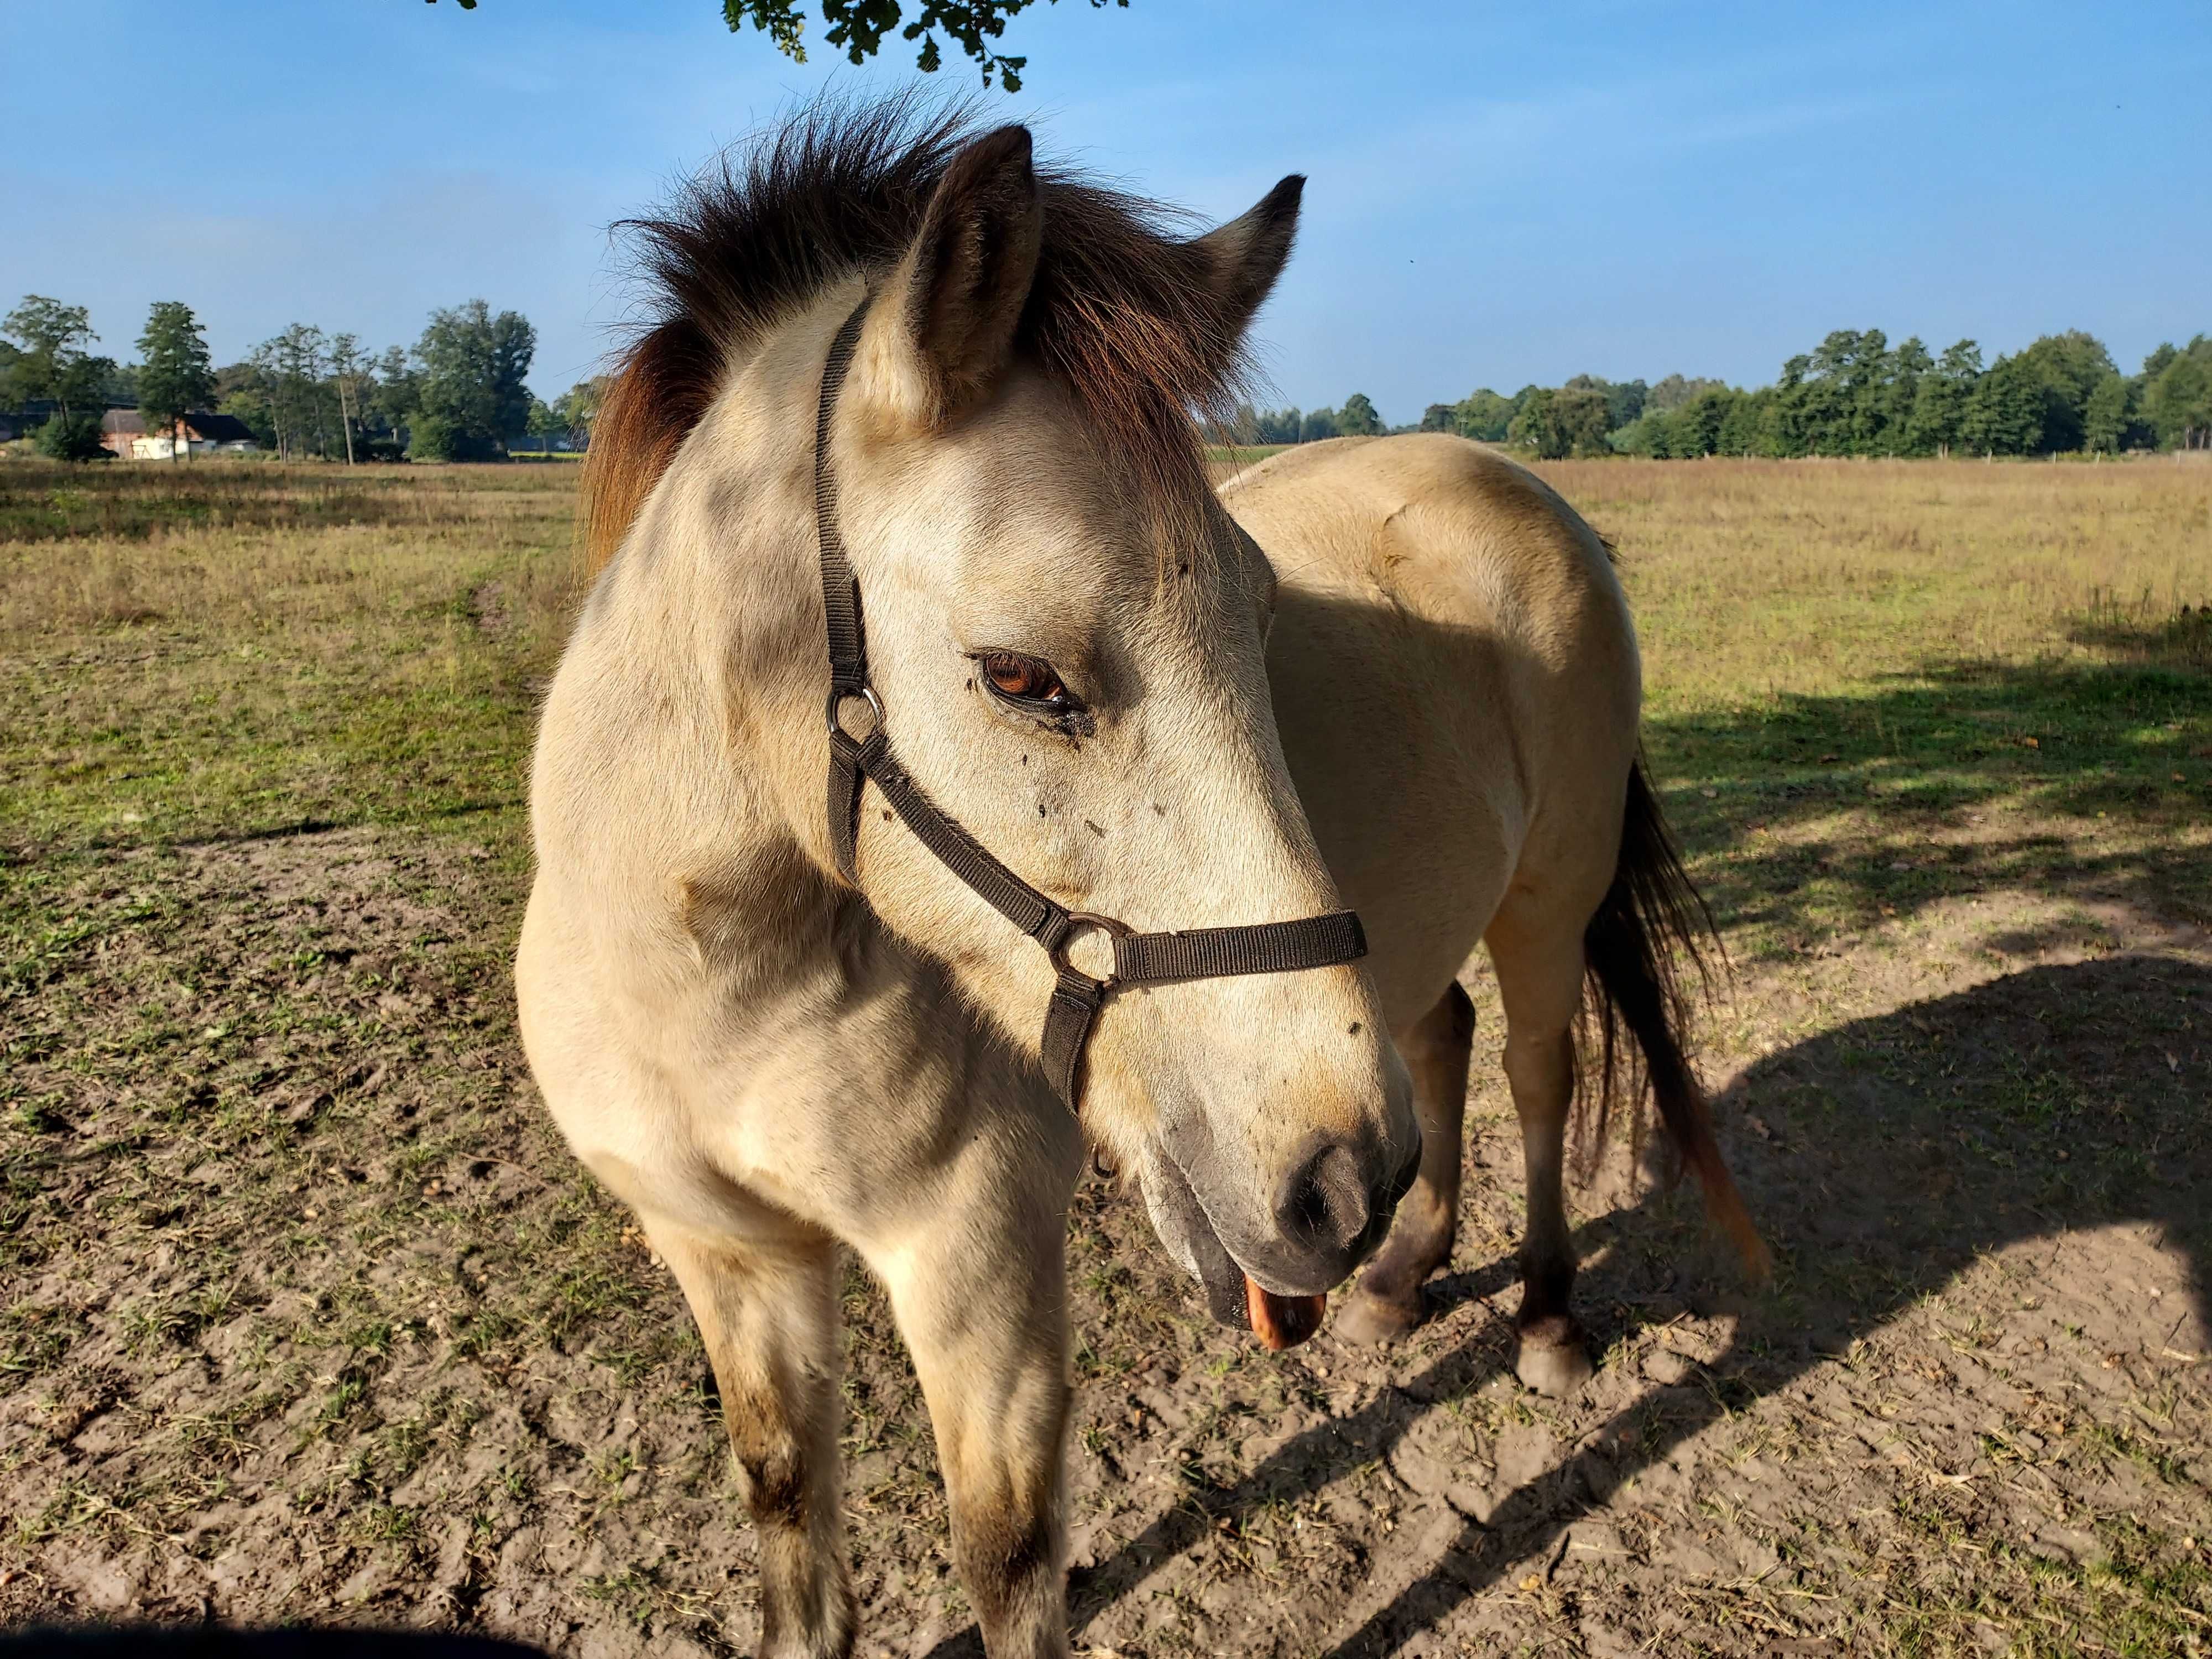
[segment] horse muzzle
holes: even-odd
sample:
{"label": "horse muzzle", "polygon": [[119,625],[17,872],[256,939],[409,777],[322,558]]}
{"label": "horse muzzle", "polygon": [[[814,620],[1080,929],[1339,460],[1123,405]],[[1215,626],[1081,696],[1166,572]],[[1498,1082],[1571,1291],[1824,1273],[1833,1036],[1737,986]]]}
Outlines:
{"label": "horse muzzle", "polygon": [[1268,1227],[1255,1237],[1251,1229],[1230,1229],[1226,1240],[1204,1193],[1214,1159],[1203,1160],[1195,1174],[1158,1141],[1149,1149],[1140,1178],[1150,1217],[1164,1249],[1203,1286],[1212,1316],[1225,1326],[1250,1328],[1269,1349],[1285,1349],[1312,1336],[1323,1321],[1326,1291],[1349,1276],[1386,1237],[1396,1205],[1411,1186],[1419,1169],[1419,1143],[1378,1176],[1371,1170],[1376,1159],[1340,1141],[1318,1142],[1278,1184],[1268,1206]]}

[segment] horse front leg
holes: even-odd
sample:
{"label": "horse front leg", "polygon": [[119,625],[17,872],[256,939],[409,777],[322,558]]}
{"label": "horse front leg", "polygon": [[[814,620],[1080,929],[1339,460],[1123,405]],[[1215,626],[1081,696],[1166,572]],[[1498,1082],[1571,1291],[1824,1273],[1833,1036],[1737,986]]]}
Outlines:
{"label": "horse front leg", "polygon": [[1455,981],[1433,1008],[1408,1031],[1395,1035],[1413,1080],[1422,1137],[1419,1176],[1400,1208],[1381,1252],[1336,1316],[1334,1328],[1340,1338],[1359,1342],[1383,1342],[1404,1336],[1424,1318],[1423,1285],[1431,1274],[1450,1260],[1455,1236],[1462,1175],[1462,1131],[1476,1014],[1466,990]]}
{"label": "horse front leg", "polygon": [[681,1285],[702,1334],[720,1390],[724,1418],[757,1530],[762,1577],[762,1654],[765,1659],[844,1659],[854,1645],[854,1602],[844,1550],[838,1447],[836,1245],[826,1237],[807,1234],[768,1243],[703,1235],[647,1217],[646,1232]]}
{"label": "horse front leg", "polygon": [[1030,1212],[998,1194],[940,1216],[926,1238],[871,1254],[871,1263],[885,1284],[928,1405],[950,1502],[955,1563],[971,1598],[991,1659],[1060,1659],[1067,1653],[1064,1443],[1070,1396],[1062,1213],[1039,1205]]}

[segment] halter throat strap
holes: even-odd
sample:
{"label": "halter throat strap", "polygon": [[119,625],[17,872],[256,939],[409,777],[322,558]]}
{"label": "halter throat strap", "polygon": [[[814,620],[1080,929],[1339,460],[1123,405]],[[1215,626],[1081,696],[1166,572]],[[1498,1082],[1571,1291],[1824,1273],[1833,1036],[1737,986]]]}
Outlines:
{"label": "halter throat strap", "polygon": [[[971,890],[1047,951],[1057,972],[1041,1040],[1041,1061],[1056,1092],[1072,1109],[1079,1109],[1083,1052],[1100,1008],[1123,985],[1301,970],[1346,964],[1366,955],[1366,941],[1357,914],[1343,910],[1295,921],[1141,933],[1111,918],[1066,908],[1023,880],[934,804],[892,755],[884,706],[869,682],[859,586],[839,527],[837,482],[830,458],[832,415],[871,303],[865,296],[835,335],[825,362],[816,418],[814,468],[816,518],[827,628],[830,682],[826,715],[830,749],[826,808],[838,870],[857,887],[857,830],[864,789],[871,782],[922,844]],[[1087,929],[1104,932],[1112,939],[1113,969],[1105,978],[1095,978],[1073,965],[1069,948]],[[859,738],[843,729],[840,711],[853,700],[866,701],[874,716],[872,730]]]}

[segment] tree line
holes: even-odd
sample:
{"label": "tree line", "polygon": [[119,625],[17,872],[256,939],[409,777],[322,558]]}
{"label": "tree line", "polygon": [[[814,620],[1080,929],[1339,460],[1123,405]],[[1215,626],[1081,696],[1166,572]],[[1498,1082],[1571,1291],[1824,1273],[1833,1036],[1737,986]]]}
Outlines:
{"label": "tree line", "polygon": [[1558,387],[1527,386],[1510,398],[1485,387],[1451,404],[1430,404],[1419,427],[1516,446],[1545,459],[1622,453],[1657,458],[2095,454],[2212,447],[2212,337],[2199,333],[2182,347],[2161,343],[2132,375],[2121,373],[2104,343],[2081,330],[2048,336],[1985,367],[1978,343],[1962,339],[1935,356],[1917,337],[1892,346],[1881,330],[1832,331],[1814,351],[1789,358],[1774,384],[1749,391],[1674,374],[1652,386],[1579,374]]}
{"label": "tree line", "polygon": [[[2156,348],[2132,376],[2121,373],[2103,343],[2081,330],[2046,336],[1986,367],[1978,343],[1962,339],[1936,356],[1915,337],[1892,347],[1881,330],[1841,331],[1784,362],[1775,383],[1749,391],[1676,374],[1651,385],[1578,374],[1556,388],[1529,385],[1510,397],[1484,387],[1452,404],[1431,404],[1416,428],[1389,428],[1367,395],[1355,392],[1340,408],[1238,409],[1227,437],[1240,445],[1286,444],[1419,428],[1515,446],[1543,459],[1622,453],[1655,458],[2105,454],[2132,450],[2212,448],[2212,335]],[[228,366],[215,366],[197,316],[180,301],[155,302],[131,363],[100,353],[87,308],[30,295],[0,320],[0,409],[25,410],[45,453],[73,459],[101,454],[100,415],[111,407],[138,408],[150,433],[207,409],[237,417],[261,446],[286,459],[466,460],[495,459],[528,442],[585,441],[605,388],[605,376],[580,382],[549,405],[526,386],[537,337],[526,318],[475,300],[433,312],[416,344],[369,353],[354,335],[295,323]]]}
{"label": "tree line", "polygon": [[60,459],[87,459],[101,454],[100,416],[110,408],[137,408],[149,434],[174,431],[177,422],[202,411],[232,416],[279,458],[344,460],[477,460],[499,459],[530,440],[584,441],[605,386],[602,377],[580,383],[548,405],[526,386],[537,339],[531,323],[512,309],[495,313],[481,299],[433,312],[415,345],[370,352],[354,334],[295,323],[226,367],[213,363],[202,325],[186,304],[155,301],[131,363],[99,353],[88,308],[30,295],[0,320],[0,410],[24,410],[40,451]]}
{"label": "tree line", "polygon": [[1228,434],[1231,442],[1245,446],[1291,444],[1343,436],[1379,435],[1391,429],[1385,426],[1370,399],[1364,393],[1354,392],[1340,409],[1318,408],[1302,411],[1294,406],[1275,410],[1257,410],[1249,403],[1240,404]]}

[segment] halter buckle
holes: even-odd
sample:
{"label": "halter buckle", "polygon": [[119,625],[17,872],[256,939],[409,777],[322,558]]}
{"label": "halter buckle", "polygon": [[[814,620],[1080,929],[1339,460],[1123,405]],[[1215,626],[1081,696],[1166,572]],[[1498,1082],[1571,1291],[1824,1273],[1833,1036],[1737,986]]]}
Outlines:
{"label": "halter buckle", "polygon": [[1071,955],[1071,945],[1084,927],[1096,928],[1115,938],[1130,937],[1133,931],[1127,925],[1114,918],[1091,912],[1070,911],[1057,939],[1048,947],[1049,957],[1056,969],[1091,980],[1102,993],[1114,988],[1119,982],[1113,971],[1095,979],[1073,963]]}
{"label": "halter buckle", "polygon": [[850,736],[842,729],[840,719],[841,706],[847,701],[856,697],[863,700],[872,712],[878,730],[882,729],[886,720],[883,704],[871,686],[848,687],[833,684],[829,693],[825,710],[826,725],[832,736]]}

